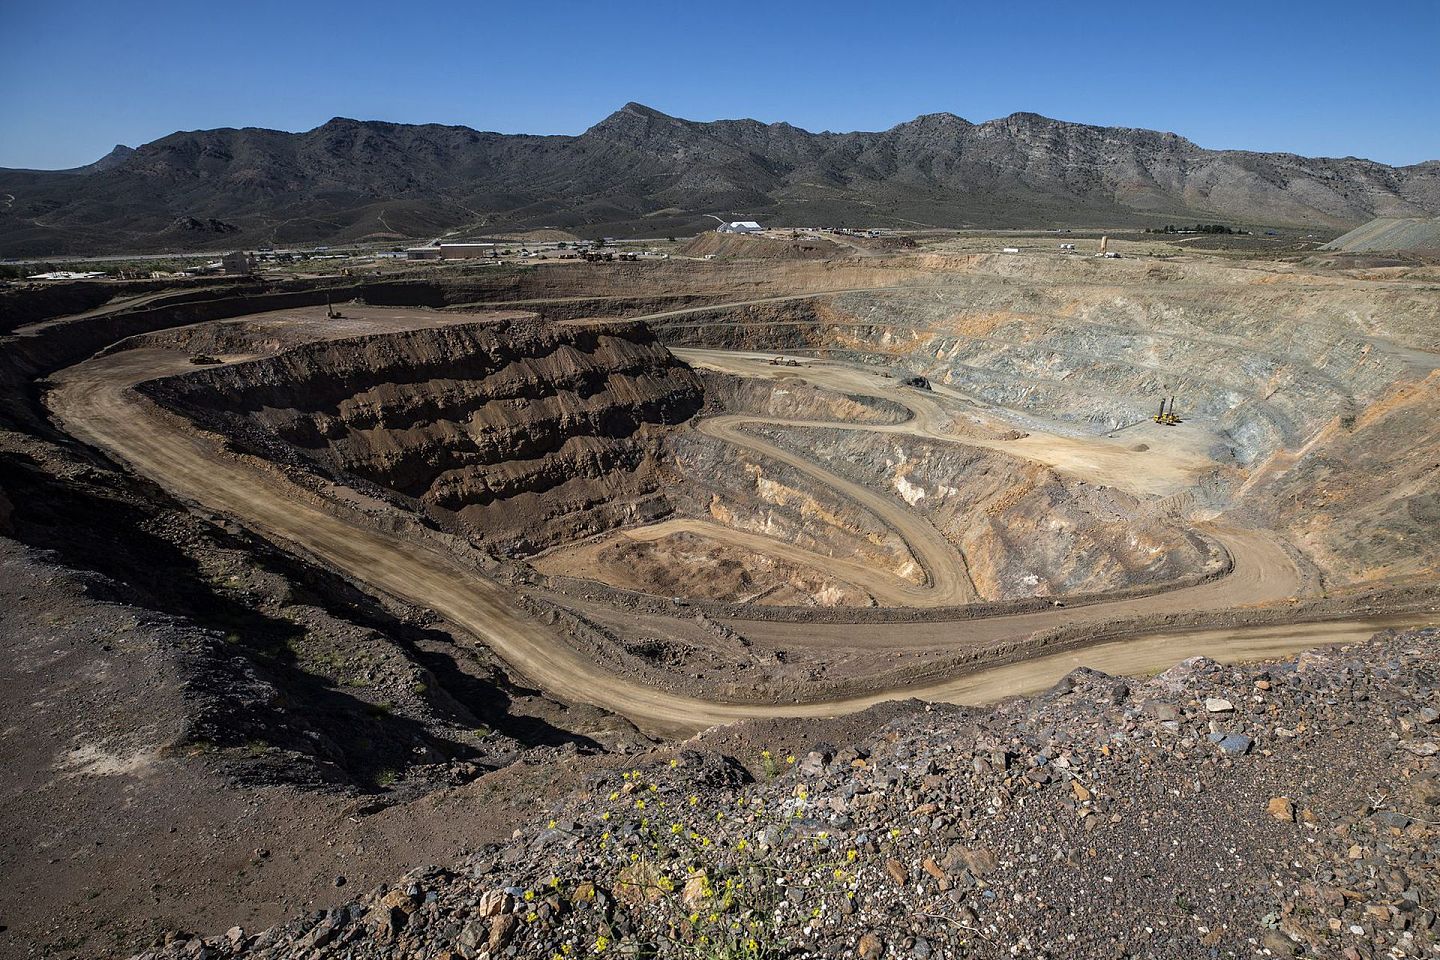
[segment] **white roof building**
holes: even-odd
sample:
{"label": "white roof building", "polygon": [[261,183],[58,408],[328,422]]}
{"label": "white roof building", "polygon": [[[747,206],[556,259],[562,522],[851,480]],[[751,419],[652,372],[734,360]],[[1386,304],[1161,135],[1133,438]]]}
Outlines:
{"label": "white roof building", "polygon": [[720,224],[716,229],[716,232],[736,234],[762,232],[763,228],[757,222],[751,221],[737,221]]}
{"label": "white roof building", "polygon": [[26,278],[31,280],[54,281],[85,280],[100,278],[107,275],[103,272],[54,271],[50,272],[33,274]]}

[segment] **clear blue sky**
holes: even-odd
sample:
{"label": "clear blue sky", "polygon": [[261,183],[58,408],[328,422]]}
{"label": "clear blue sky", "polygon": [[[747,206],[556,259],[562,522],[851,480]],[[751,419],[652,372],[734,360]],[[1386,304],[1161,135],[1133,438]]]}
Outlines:
{"label": "clear blue sky", "polygon": [[459,124],[503,132],[577,133],[631,99],[684,118],[785,120],[812,130],[883,129],[922,113],[948,111],[977,122],[1024,109],[1064,120],[1173,130],[1205,146],[1362,156],[1398,165],[1440,158],[1440,0],[1357,3],[1352,0],[1208,0],[1202,3],[1124,2],[1120,0],[828,3],[667,0],[661,3],[553,0],[359,0],[342,4],[242,0],[226,3],[3,1],[0,24],[6,38],[0,64],[0,166],[65,167],[91,162],[119,142],[135,146],[177,130],[237,125],[304,131],[334,116]]}

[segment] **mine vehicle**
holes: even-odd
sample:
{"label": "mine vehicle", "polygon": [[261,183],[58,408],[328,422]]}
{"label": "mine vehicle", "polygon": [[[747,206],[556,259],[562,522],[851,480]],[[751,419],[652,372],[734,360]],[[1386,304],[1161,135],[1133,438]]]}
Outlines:
{"label": "mine vehicle", "polygon": [[1175,399],[1172,395],[1169,401],[1169,410],[1166,409],[1166,402],[1163,397],[1160,403],[1159,412],[1151,418],[1155,423],[1163,425],[1177,425],[1183,422],[1174,411]]}

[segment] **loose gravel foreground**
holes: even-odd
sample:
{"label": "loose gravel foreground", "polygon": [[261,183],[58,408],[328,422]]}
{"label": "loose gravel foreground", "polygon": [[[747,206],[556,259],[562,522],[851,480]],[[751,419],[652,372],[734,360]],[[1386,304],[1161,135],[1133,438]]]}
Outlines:
{"label": "loose gravel foreground", "polygon": [[1437,955],[1440,836],[1440,631],[1379,634],[1369,641],[1266,665],[1231,667],[1194,657],[1145,682],[1078,670],[1041,696],[982,712],[919,705],[859,743],[816,743],[809,752],[727,756],[709,749],[706,737],[647,755],[629,771],[600,774],[503,843],[483,848],[461,864],[422,868],[340,906],[258,934],[238,928],[204,939],[176,935],[146,957],[431,957],[458,958],[620,956],[688,957],[1233,957],[1268,956],[1419,957]]}

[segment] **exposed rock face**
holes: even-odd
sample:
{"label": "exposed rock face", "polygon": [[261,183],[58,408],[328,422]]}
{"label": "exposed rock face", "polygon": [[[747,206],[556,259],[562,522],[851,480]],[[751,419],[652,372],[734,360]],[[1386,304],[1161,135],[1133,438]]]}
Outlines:
{"label": "exposed rock face", "polygon": [[437,226],[471,223],[483,212],[495,226],[556,226],[614,235],[698,232],[714,224],[703,214],[740,212],[788,223],[858,222],[952,226],[1098,222],[1162,223],[1166,217],[1350,226],[1377,217],[1432,216],[1440,212],[1440,162],[1395,168],[1370,161],[1204,149],[1173,133],[1067,123],[1024,112],[979,124],[945,113],[925,115],[882,132],[812,133],[785,123],[683,121],[632,102],[577,137],[504,135],[455,126],[399,124],[338,118],[302,134],[250,128],[179,132],[77,171],[0,171],[0,190],[15,195],[14,215],[0,223],[0,252],[43,254],[95,250],[122,242],[131,247],[202,245],[214,237],[165,231],[174,222],[236,224],[238,241],[298,242],[376,236],[433,235]]}
{"label": "exposed rock face", "polygon": [[1432,583],[1440,566],[1440,417],[1440,371],[1433,371],[1424,380],[1399,384],[1358,417],[1336,418],[1297,457],[1280,459],[1276,467],[1289,467],[1287,472],[1263,476],[1253,501],[1277,527],[1290,531],[1333,584],[1407,578],[1419,583]]}
{"label": "exposed rock face", "polygon": [[468,533],[527,547],[601,531],[625,522],[660,516],[668,510],[657,491],[658,440],[665,427],[688,420],[702,404],[698,377],[661,347],[642,324],[619,322],[567,325],[507,321],[458,325],[303,345],[274,357],[196,372],[149,385],[152,395],[276,458],[302,461],[333,475],[357,478],[411,499],[438,521]]}
{"label": "exposed rock face", "polygon": [[897,424],[909,419],[910,411],[902,405],[886,399],[861,395],[850,395],[814,386],[805,380],[803,368],[796,368],[795,377],[775,382],[729,376],[712,372],[702,372],[708,404],[721,407],[728,412],[757,414],[761,416],[795,420],[830,420],[856,423]]}
{"label": "exposed rock face", "polygon": [[1201,572],[1209,560],[1206,548],[1197,538],[1136,498],[1117,490],[1067,481],[1041,465],[977,448],[907,437],[891,438],[857,431],[757,429],[761,435],[782,446],[801,449],[845,475],[893,493],[934,524],[965,555],[969,573],[982,600],[997,600],[1114,590],[1163,583]]}
{"label": "exposed rock face", "polygon": [[1315,284],[1297,289],[1210,276],[1198,282],[1182,271],[1153,265],[1121,287],[1030,275],[1022,285],[1002,276],[971,274],[956,292],[902,291],[854,293],[685,317],[657,330],[667,343],[732,349],[804,352],[904,367],[985,402],[1099,434],[1121,428],[1149,415],[1160,394],[1178,394],[1184,418],[1218,421],[1229,456],[1246,467],[1284,446],[1298,446],[1331,419],[1350,414],[1378,396],[1407,367],[1403,355],[1374,349],[1367,336],[1372,331],[1418,343],[1432,342],[1436,308],[1413,290],[1366,291]]}
{"label": "exposed rock face", "polygon": [[80,168],[79,172],[100,172],[120,166],[136,152],[134,148],[121,144],[117,144],[112,151],[90,165]]}
{"label": "exposed rock face", "polygon": [[901,537],[867,509],[792,466],[696,433],[677,434],[670,446],[671,458],[667,463],[678,481],[668,491],[681,514],[709,519],[725,527],[771,537],[821,556],[855,560],[909,582],[921,582],[925,574]]}

